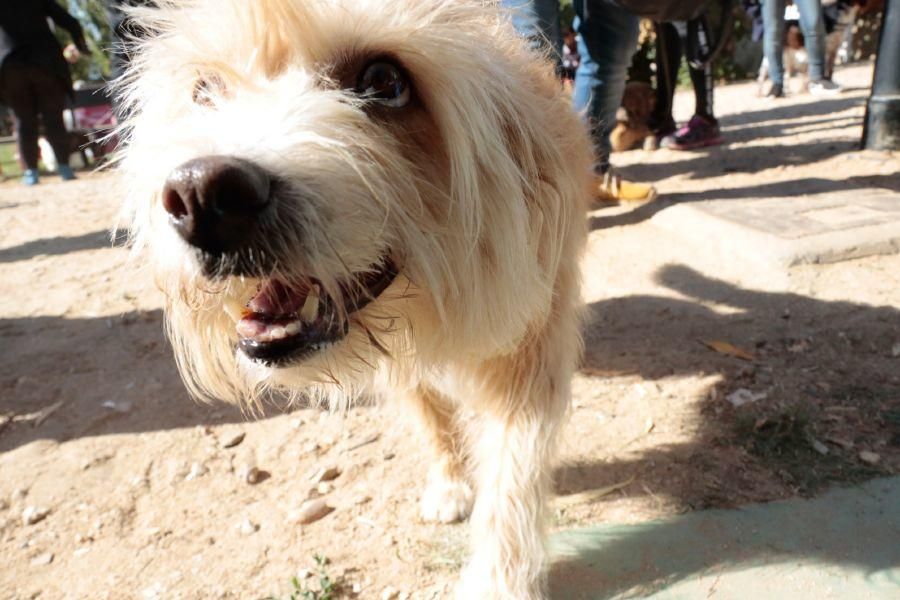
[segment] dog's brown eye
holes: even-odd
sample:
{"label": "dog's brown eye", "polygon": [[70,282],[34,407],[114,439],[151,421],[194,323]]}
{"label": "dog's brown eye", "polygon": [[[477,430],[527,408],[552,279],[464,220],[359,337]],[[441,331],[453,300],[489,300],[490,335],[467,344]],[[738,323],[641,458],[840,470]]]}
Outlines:
{"label": "dog's brown eye", "polygon": [[366,99],[394,108],[399,108],[407,105],[410,100],[411,92],[409,83],[403,72],[394,64],[384,61],[377,61],[368,65],[364,70],[357,85],[357,92]]}
{"label": "dog's brown eye", "polygon": [[208,107],[213,105],[216,96],[222,96],[226,94],[227,90],[225,83],[218,75],[210,74],[211,75],[200,76],[196,81],[192,93],[192,99],[195,104]]}

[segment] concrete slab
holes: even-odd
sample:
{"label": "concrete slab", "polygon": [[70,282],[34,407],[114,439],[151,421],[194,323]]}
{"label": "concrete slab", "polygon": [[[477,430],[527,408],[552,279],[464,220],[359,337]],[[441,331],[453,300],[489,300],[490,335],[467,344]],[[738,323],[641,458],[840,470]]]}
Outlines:
{"label": "concrete slab", "polygon": [[589,599],[651,598],[658,600],[695,599],[773,600],[876,599],[900,599],[900,476],[871,481],[861,486],[836,490],[813,500],[797,499],[730,510],[701,511],[657,522],[622,526],[610,525],[559,533],[552,538],[556,561],[551,572],[551,597],[556,600]]}
{"label": "concrete slab", "polygon": [[722,260],[732,262],[736,260],[762,266],[787,267],[808,263],[827,263],[873,255],[900,252],[900,194],[884,188],[864,188],[854,190],[808,195],[754,199],[711,200],[677,204],[659,211],[650,221],[687,243],[700,243],[708,254],[711,250]]}

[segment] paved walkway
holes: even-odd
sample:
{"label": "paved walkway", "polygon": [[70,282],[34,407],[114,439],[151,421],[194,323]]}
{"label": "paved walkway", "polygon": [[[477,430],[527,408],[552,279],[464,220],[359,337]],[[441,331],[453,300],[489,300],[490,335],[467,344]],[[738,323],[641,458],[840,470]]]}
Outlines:
{"label": "paved walkway", "polygon": [[[816,98],[800,93],[779,101],[758,97],[755,81],[716,88],[716,109],[726,144],[689,152],[662,150],[651,153],[636,151],[614,155],[614,161],[632,179],[656,183],[661,200],[642,207],[624,206],[599,212],[594,221],[595,228],[647,222],[677,245],[691,245],[703,255],[714,255],[723,266],[738,264],[777,272],[799,264],[832,262],[900,251],[900,153],[859,152],[858,145],[872,71],[871,64],[858,64],[838,71],[837,76],[847,90],[834,98]],[[695,104],[690,91],[680,91],[675,100],[676,116],[683,121],[689,117]]]}
{"label": "paved walkway", "polygon": [[745,507],[738,510],[716,510],[700,511],[665,520],[630,526],[604,526],[563,532],[554,537],[557,559],[552,575],[553,599],[651,598],[660,600],[693,599],[825,600],[830,598],[851,600],[900,598],[900,476],[871,481],[861,486],[834,490],[814,500],[799,499]]}

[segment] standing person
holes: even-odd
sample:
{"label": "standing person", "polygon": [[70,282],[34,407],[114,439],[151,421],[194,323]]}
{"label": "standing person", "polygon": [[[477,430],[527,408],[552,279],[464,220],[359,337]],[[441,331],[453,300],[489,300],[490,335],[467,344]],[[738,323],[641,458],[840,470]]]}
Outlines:
{"label": "standing person", "polygon": [[597,195],[599,199],[609,201],[637,201],[652,200],[656,194],[654,186],[624,180],[610,165],[611,146],[609,136],[616,123],[615,115],[622,101],[629,66],[637,47],[640,18],[612,0],[574,0],[575,18],[573,26],[578,35],[578,51],[582,61],[576,71],[573,98],[574,109],[587,116],[597,157],[595,171],[598,177]]}
{"label": "standing person", "polygon": [[64,181],[74,179],[74,174],[68,163],[70,148],[68,136],[63,120],[66,96],[71,93],[71,76],[61,48],[49,27],[47,19],[68,31],[77,48],[86,55],[88,51],[79,22],[52,0],[3,0],[0,4],[0,95],[12,111],[19,153],[26,169],[23,178],[24,185],[38,184],[38,150],[39,120],[43,122],[46,137],[56,156],[59,174]]}
{"label": "standing person", "polygon": [[[714,78],[710,61],[701,61],[701,57],[710,55],[710,36],[705,16],[702,15],[689,21],[678,21],[656,24],[656,103],[650,126],[659,141],[659,146],[679,150],[688,150],[723,143],[718,123],[713,113]],[[677,130],[673,115],[673,104],[678,72],[683,54],[688,62],[690,76],[695,95],[695,111],[691,119],[681,128]],[[692,51],[698,56],[691,56]]]}
{"label": "standing person", "polygon": [[[801,28],[808,57],[809,92],[816,96],[834,95],[842,91],[841,86],[825,77],[825,55],[826,37],[824,16],[820,0],[793,0],[799,12]],[[784,72],[783,61],[785,14],[786,0],[762,0],[762,11],[764,31],[764,54],[768,63],[769,76],[773,84],[767,96],[775,98],[784,97]]]}
{"label": "standing person", "polygon": [[[574,109],[585,116],[590,127],[597,158],[595,169],[597,176],[596,197],[602,201],[651,201],[657,195],[654,186],[624,180],[611,166],[609,160],[611,149],[609,135],[616,123],[615,114],[621,103],[628,69],[637,46],[639,17],[623,8],[613,0],[573,0],[576,16],[573,26],[578,36],[578,51],[580,63],[575,73],[573,100]],[[530,40],[545,40],[558,55],[560,47],[559,7],[558,0],[502,0],[501,4],[512,11],[514,24],[522,35]]]}

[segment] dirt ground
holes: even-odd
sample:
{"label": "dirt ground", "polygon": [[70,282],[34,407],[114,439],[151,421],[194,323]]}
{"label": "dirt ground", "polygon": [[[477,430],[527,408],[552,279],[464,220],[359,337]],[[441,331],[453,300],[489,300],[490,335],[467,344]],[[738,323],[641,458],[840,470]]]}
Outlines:
{"label": "dirt ground", "polygon": [[[0,598],[286,598],[297,573],[300,587],[316,587],[314,554],[328,557],[327,572],[350,597],[383,598],[387,587],[416,598],[445,597],[465,554],[466,527],[425,524],[416,516],[419,487],[425,467],[418,442],[389,407],[360,406],[345,416],[272,406],[263,419],[246,418],[232,407],[199,405],[187,398],[162,332],[161,298],[146,274],[127,266],[127,249],[111,246],[106,233],[117,213],[117,182],[112,174],[82,174],[79,181],[63,185],[50,176],[34,190],[10,181],[0,188]],[[839,71],[849,90],[838,98],[817,100],[801,95],[776,103],[756,97],[754,83],[719,88],[717,100],[727,145],[696,152],[625,153],[615,160],[631,178],[656,182],[663,200],[648,206],[601,208],[590,215],[592,235],[584,269],[590,313],[584,366],[577,376],[563,464],[559,467],[555,528],[606,522],[636,522],[681,512],[821,493],[825,488],[900,472],[900,256],[886,256],[772,272],[714,268],[703,253],[662,235],[647,219],[670,204],[720,197],[745,198],[872,186],[900,192],[899,157],[856,152],[871,64]],[[334,511],[314,524],[296,525],[296,510],[310,495],[322,495]],[[714,350],[702,342],[727,342],[750,354],[742,358]],[[341,473],[332,483],[319,487],[317,472],[334,465]],[[741,388],[755,400],[736,408],[727,398]],[[682,117],[689,115],[693,99],[682,93],[676,102]],[[248,468],[259,468],[260,482],[246,483]]]}

